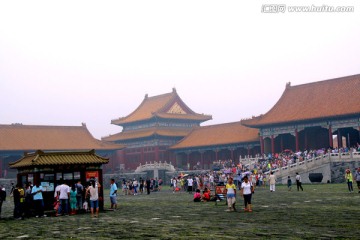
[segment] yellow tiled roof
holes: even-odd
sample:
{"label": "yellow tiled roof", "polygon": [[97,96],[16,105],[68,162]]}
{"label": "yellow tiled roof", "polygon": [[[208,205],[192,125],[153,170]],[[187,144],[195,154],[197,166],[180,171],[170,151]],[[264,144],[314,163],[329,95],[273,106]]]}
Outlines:
{"label": "yellow tiled roof", "polygon": [[115,150],[125,148],[122,145],[103,142],[94,138],[87,129],[85,125],[79,126],[41,126],[29,125],[14,124],[10,125],[0,125],[0,151],[15,151],[19,150],[24,151],[36,151],[37,149],[48,150],[88,150],[92,149],[101,150]]}
{"label": "yellow tiled roof", "polygon": [[242,120],[242,124],[252,127],[263,126],[272,124],[285,123],[297,121],[320,119],[350,115],[356,114],[360,115],[360,74],[358,75],[348,76],[334,79],[293,86],[288,84],[280,99],[278,101],[266,114],[247,120]]}
{"label": "yellow tiled roof", "polygon": [[[181,99],[174,88],[172,92],[160,95],[149,97],[146,95],[144,99],[137,109],[130,114],[128,116],[112,120],[111,123],[116,125],[120,125],[128,123],[140,121],[149,119],[155,116],[163,118],[178,119],[186,119],[204,121],[209,120],[212,118],[210,115],[198,114],[191,110]],[[166,113],[175,103],[182,107],[186,114],[180,114]]]}
{"label": "yellow tiled roof", "polygon": [[239,122],[232,122],[234,123],[229,123],[214,125],[205,126],[196,128],[188,135],[182,140],[176,144],[171,147],[171,149],[179,149],[196,147],[213,146],[217,145],[234,144],[240,143],[255,142],[259,141],[259,137],[258,130],[250,128],[244,126]]}
{"label": "yellow tiled roof", "polygon": [[27,154],[19,160],[15,162],[10,163],[10,168],[20,168],[34,166],[48,166],[55,165],[88,164],[107,164],[109,161],[109,159],[101,157],[95,154],[95,150],[84,152],[44,152],[39,150],[34,153]]}

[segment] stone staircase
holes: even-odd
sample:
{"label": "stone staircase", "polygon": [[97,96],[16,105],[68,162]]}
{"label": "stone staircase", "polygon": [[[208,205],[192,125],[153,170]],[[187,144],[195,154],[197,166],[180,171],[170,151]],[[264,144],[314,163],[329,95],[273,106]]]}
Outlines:
{"label": "stone staircase", "polygon": [[[349,152],[347,153],[336,153],[324,154],[319,156],[315,158],[309,159],[286,166],[278,168],[272,170],[276,177],[278,183],[286,184],[289,175],[291,178],[293,183],[295,183],[295,177],[297,171],[301,176],[303,183],[311,183],[309,178],[309,174],[313,173],[318,174],[322,174],[323,178],[321,182],[322,183],[339,182],[343,182],[344,180],[345,169],[349,168],[353,170],[358,167],[360,167],[360,152]],[[268,172],[265,172],[266,175],[270,174],[269,170]],[[252,163],[253,159],[250,159],[248,161]]]}

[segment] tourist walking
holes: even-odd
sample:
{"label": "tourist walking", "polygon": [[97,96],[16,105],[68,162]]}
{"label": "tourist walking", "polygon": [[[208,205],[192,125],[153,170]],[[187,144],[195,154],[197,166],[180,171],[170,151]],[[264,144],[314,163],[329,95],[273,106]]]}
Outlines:
{"label": "tourist walking", "polygon": [[140,186],[139,190],[141,194],[143,194],[144,186],[144,178],[143,180],[141,176],[140,178],[140,182],[139,180]]}
{"label": "tourist walking", "polygon": [[247,176],[245,176],[243,180],[244,180],[241,185],[241,189],[240,194],[244,199],[244,211],[252,212],[251,203],[252,194],[254,191],[254,185],[249,181]]}
{"label": "tourist walking", "polygon": [[229,178],[225,188],[225,192],[227,196],[228,208],[226,211],[235,211],[236,193],[236,187],[234,183],[232,178]]}
{"label": "tourist walking", "polygon": [[177,181],[175,177],[173,178],[171,183],[172,183],[173,192],[174,194],[177,187]]}
{"label": "tourist walking", "polygon": [[159,191],[161,191],[163,183],[163,180],[160,178],[159,177],[158,183],[159,187],[158,188]]}
{"label": "tourist walking", "polygon": [[45,213],[44,215],[44,211],[43,194],[42,196],[43,189],[41,185],[40,186],[39,181],[37,181],[36,184],[32,188],[31,194],[33,195],[33,202],[34,204],[36,217],[42,217],[40,216],[46,217]]}
{"label": "tourist walking", "polygon": [[116,209],[117,207],[117,198],[116,200],[117,194],[117,186],[114,179],[112,178],[110,181],[110,199],[111,205],[110,209]]}
{"label": "tourist walking", "polygon": [[275,190],[276,177],[275,176],[273,173],[274,172],[270,172],[269,180],[270,188],[270,192],[274,192]]}
{"label": "tourist walking", "polygon": [[134,194],[135,195],[139,194],[138,193],[137,189],[138,191],[138,181],[134,178],[133,182]]}
{"label": "tourist walking", "polygon": [[188,185],[187,189],[189,194],[193,193],[192,192],[193,186],[193,181],[192,177],[188,177],[187,182],[187,187]]}
{"label": "tourist walking", "polygon": [[292,181],[289,175],[288,178],[287,182],[288,190],[289,191],[291,191],[292,185]]}
{"label": "tourist walking", "polygon": [[300,188],[303,192],[303,190],[302,183],[300,174],[298,173],[296,173],[296,177],[295,177],[297,186],[297,190],[298,192]]}
{"label": "tourist walking", "polygon": [[355,179],[357,183],[358,191],[359,194],[360,192],[360,167],[359,167],[356,172],[355,175]]}
{"label": "tourist walking", "polygon": [[148,177],[146,180],[146,185],[147,193],[149,196],[150,192],[150,189],[151,181]]}
{"label": "tourist walking", "polygon": [[353,176],[350,170],[351,169],[347,169],[345,175],[345,179],[347,183],[348,187],[348,189],[350,193],[353,192],[353,184],[352,186],[353,180]]}

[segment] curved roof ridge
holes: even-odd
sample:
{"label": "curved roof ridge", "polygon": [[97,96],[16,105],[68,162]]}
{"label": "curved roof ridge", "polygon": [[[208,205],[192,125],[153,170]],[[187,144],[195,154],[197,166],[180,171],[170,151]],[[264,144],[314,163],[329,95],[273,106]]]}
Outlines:
{"label": "curved roof ridge", "polygon": [[[146,94],[143,100],[140,104],[136,109],[126,116],[111,120],[111,123],[114,124],[121,124],[122,120],[125,120],[131,117],[139,111],[144,105],[150,101],[156,100],[157,99],[166,97],[170,96],[174,94],[174,90],[173,92],[166,93],[149,97],[148,94]],[[158,108],[156,111],[150,111],[152,112],[149,114],[153,115],[153,112],[155,112],[159,110]],[[161,106],[160,109],[164,107],[165,106]],[[176,95],[176,92],[175,93]]]}
{"label": "curved roof ridge", "polygon": [[319,119],[331,118],[345,116],[356,115],[360,115],[360,105],[355,103],[360,102],[360,74],[320,81],[294,86],[287,85],[282,95],[272,108],[264,114],[250,119],[245,119],[240,122],[246,126],[258,128],[269,125],[277,124],[281,124]]}
{"label": "curved roof ridge", "polygon": [[295,85],[289,85],[289,88],[305,87],[306,86],[312,85],[325,84],[332,81],[341,81],[352,80],[353,78],[360,77],[360,74],[356,74],[352,75],[341,77],[334,78],[321,80],[313,82],[311,82]]}
{"label": "curved roof ridge", "polygon": [[[121,126],[125,124],[147,120],[156,117],[156,115],[163,114],[161,117],[167,118],[171,118],[172,115],[178,119],[185,119],[197,121],[205,121],[211,119],[211,116],[197,114],[188,106],[184,102],[177,93],[174,88],[172,92],[154,96],[149,98],[146,94],[144,99],[138,107],[131,113],[125,117],[120,118],[112,120],[111,123],[117,125]],[[182,114],[181,117],[175,114],[168,113],[166,112],[176,101],[180,106],[186,110],[187,114]]]}

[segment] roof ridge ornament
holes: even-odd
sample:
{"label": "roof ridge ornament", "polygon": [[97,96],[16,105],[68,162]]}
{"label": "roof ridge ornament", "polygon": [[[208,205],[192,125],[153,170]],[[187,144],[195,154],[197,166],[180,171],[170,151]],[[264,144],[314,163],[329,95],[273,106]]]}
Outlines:
{"label": "roof ridge ornament", "polygon": [[290,88],[291,86],[291,82],[287,82],[286,84],[286,88]]}

